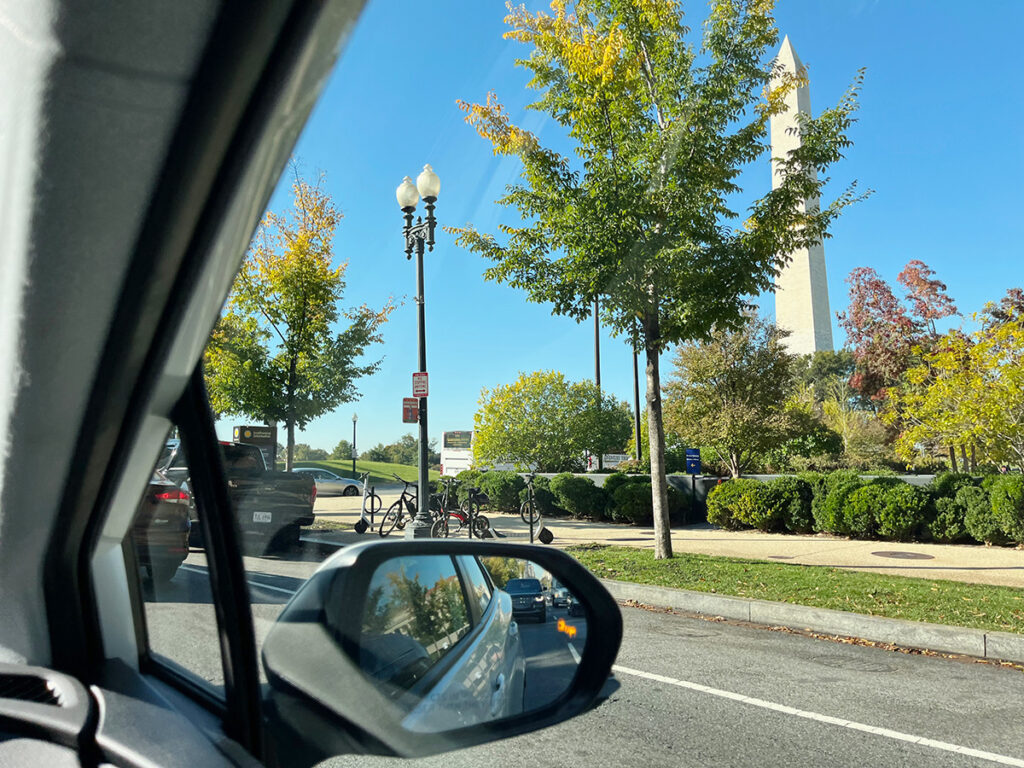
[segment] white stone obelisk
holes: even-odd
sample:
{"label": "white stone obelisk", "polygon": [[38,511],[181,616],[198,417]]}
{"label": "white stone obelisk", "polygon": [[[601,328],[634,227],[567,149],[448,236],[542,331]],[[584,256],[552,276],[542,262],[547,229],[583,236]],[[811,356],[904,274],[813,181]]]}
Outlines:
{"label": "white stone obelisk", "polygon": [[[809,354],[821,350],[833,351],[833,341],[824,250],[820,243],[810,248],[796,250],[776,281],[775,312],[776,325],[791,332],[785,343],[790,352],[796,354]],[[781,179],[776,172],[776,158],[785,158],[802,143],[796,113],[811,114],[809,87],[805,82],[789,92],[786,98],[787,110],[770,118],[773,189],[781,185]],[[806,79],[806,70],[786,35],[776,59],[785,70]],[[816,210],[819,204],[817,199],[804,201],[805,210]]]}

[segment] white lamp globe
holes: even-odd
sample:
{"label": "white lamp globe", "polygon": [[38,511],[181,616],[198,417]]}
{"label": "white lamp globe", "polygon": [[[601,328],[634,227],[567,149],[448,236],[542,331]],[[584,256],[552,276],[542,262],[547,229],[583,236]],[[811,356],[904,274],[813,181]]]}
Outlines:
{"label": "white lamp globe", "polygon": [[439,195],[441,183],[439,178],[428,163],[419,175],[416,181],[416,186],[420,196],[426,200],[431,198],[436,199]]}
{"label": "white lamp globe", "polygon": [[410,177],[406,176],[396,190],[396,198],[401,209],[411,208],[415,208],[419,199],[419,194]]}

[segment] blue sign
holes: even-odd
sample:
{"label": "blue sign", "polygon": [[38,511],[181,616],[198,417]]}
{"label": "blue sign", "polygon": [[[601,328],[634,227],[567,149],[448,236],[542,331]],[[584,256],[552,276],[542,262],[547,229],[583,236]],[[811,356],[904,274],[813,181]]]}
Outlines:
{"label": "blue sign", "polygon": [[702,468],[701,464],[700,449],[688,448],[685,451],[685,455],[686,473],[696,475],[701,474]]}

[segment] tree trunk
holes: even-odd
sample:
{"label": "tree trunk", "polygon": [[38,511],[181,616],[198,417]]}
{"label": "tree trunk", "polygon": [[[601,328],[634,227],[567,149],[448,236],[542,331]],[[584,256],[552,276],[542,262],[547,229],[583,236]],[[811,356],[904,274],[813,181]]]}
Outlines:
{"label": "tree trunk", "polygon": [[955,473],[958,471],[957,464],[955,449],[951,444],[948,448],[948,456],[950,464],[950,471]]}
{"label": "tree trunk", "polygon": [[971,447],[970,465],[972,473],[977,473],[977,468],[976,447],[973,443]]}
{"label": "tree trunk", "polygon": [[285,471],[291,472],[293,467],[295,438],[295,415],[294,411],[295,383],[297,368],[297,357],[292,355],[289,366],[289,375],[286,390],[286,425],[287,435]]}
{"label": "tree trunk", "polygon": [[646,400],[649,430],[649,455],[650,459],[656,559],[667,559],[673,556],[669,521],[666,471],[665,466],[665,440],[660,386],[659,351],[660,329],[657,315],[647,315],[644,320],[646,359],[647,394]]}
{"label": "tree trunk", "polygon": [[961,469],[965,473],[969,471],[969,464],[966,446],[962,445],[960,447]]}

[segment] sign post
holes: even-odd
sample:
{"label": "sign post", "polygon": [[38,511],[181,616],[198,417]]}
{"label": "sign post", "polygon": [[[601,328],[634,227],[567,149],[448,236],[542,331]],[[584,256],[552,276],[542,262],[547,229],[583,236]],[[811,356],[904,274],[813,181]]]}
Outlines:
{"label": "sign post", "polygon": [[[691,491],[690,508],[692,509],[696,502],[696,475],[701,474],[702,468],[700,450],[696,448],[686,448],[685,455],[686,471],[691,477]],[[686,518],[684,514],[684,526],[686,522]]]}

